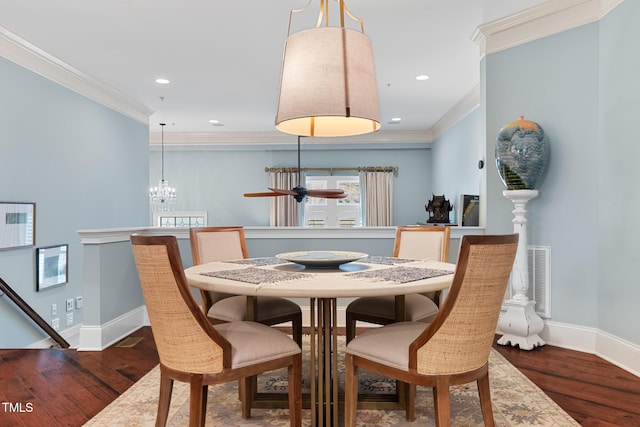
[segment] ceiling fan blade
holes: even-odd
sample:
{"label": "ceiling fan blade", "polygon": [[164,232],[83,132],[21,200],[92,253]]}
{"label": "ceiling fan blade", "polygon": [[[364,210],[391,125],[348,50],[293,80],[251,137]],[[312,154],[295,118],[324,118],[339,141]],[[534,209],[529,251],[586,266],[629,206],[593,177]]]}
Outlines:
{"label": "ceiling fan blade", "polygon": [[[326,195],[322,196],[322,198],[331,199],[342,199],[347,197],[347,194],[336,194],[332,195]],[[314,196],[317,197],[319,196]]]}
{"label": "ceiling fan blade", "polygon": [[327,197],[343,195],[344,191],[343,190],[335,189],[309,189],[311,190],[307,190],[307,195],[311,197]]}
{"label": "ceiling fan blade", "polygon": [[298,194],[296,191],[292,190],[280,189],[274,188],[270,188],[268,189],[280,195],[292,195],[294,196]]}
{"label": "ceiling fan blade", "polygon": [[285,194],[278,193],[274,192],[258,192],[256,193],[244,193],[244,197],[269,197],[280,196],[284,196]]}

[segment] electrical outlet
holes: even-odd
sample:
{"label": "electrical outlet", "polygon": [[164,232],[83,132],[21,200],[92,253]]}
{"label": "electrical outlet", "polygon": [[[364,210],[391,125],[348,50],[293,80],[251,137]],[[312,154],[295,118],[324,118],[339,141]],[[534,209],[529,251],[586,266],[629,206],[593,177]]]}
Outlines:
{"label": "electrical outlet", "polygon": [[69,312],[71,313],[67,313],[66,318],[66,326],[71,326],[73,323],[73,312]]}
{"label": "electrical outlet", "polygon": [[57,315],[57,304],[52,304],[51,307],[51,315],[52,317]]}
{"label": "electrical outlet", "polygon": [[72,298],[66,300],[66,311],[69,312],[73,310],[74,306],[74,299]]}
{"label": "electrical outlet", "polygon": [[83,306],[83,297],[81,296],[77,296],[76,299],[76,309],[81,309]]}
{"label": "electrical outlet", "polygon": [[54,330],[59,330],[60,326],[60,323],[59,318],[54,318],[56,319],[52,319],[52,326]]}

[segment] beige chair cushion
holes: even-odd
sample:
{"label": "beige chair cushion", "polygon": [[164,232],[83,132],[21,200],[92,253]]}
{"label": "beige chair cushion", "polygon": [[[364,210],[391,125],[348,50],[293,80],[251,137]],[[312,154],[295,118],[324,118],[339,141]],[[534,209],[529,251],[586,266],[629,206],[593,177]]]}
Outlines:
{"label": "beige chair cushion", "polygon": [[[373,315],[379,316],[384,318],[395,319],[395,296],[378,296],[376,297],[362,297],[355,300],[349,304],[349,312],[354,314]],[[411,294],[405,296],[405,317],[408,321],[431,322],[438,312],[438,307],[429,297],[419,294]]]}
{"label": "beige chair cushion", "polygon": [[[421,322],[400,322],[369,330],[355,337],[346,347],[346,352],[358,356],[392,367],[404,370],[408,370],[409,360],[409,346],[426,328],[429,325]],[[395,351],[399,349],[406,349],[403,351]]]}
{"label": "beige chair cushion", "polygon": [[239,232],[235,231],[219,231],[215,232],[204,232],[198,233],[197,241],[200,258],[200,264],[206,263],[214,261],[243,259],[244,255],[242,251],[242,243]]}
{"label": "beige chair cushion", "polygon": [[[207,313],[208,317],[227,322],[246,320],[246,296],[233,296],[219,301],[213,304]],[[289,300],[277,297],[257,297],[257,317],[256,321],[273,318],[279,316],[294,315],[300,311],[299,305]]]}
{"label": "beige chair cushion", "polygon": [[444,232],[431,232],[409,231],[405,231],[401,233],[400,247],[397,256],[399,258],[424,259],[441,260],[444,235]]}
{"label": "beige chair cushion", "polygon": [[232,368],[238,368],[275,359],[300,353],[301,351],[297,344],[288,336],[284,333],[278,330],[262,324],[253,322],[230,322],[213,326],[221,335],[228,340],[232,348]]}

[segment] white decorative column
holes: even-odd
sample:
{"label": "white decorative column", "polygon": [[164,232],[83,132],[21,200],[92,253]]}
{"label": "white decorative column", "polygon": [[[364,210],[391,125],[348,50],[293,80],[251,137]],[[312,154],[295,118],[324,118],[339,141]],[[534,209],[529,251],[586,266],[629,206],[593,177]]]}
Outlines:
{"label": "white decorative column", "polygon": [[504,334],[497,342],[501,345],[512,345],[524,350],[530,350],[546,343],[537,335],[544,329],[544,322],[535,311],[535,301],[529,300],[527,293],[529,286],[527,229],[526,206],[528,201],[538,196],[538,190],[505,190],[502,194],[512,201],[515,207],[513,214],[514,232],[519,234],[519,241],[514,266],[511,277],[511,284],[514,295],[511,299],[506,301],[507,312],[501,317],[498,323],[498,327]]}

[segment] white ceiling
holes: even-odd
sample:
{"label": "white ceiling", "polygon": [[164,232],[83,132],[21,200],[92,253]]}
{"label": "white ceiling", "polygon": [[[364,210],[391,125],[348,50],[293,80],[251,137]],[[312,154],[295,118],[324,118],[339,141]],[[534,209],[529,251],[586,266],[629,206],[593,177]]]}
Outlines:
{"label": "white ceiling", "polygon": [[[0,26],[155,112],[149,119],[150,131],[158,131],[160,121],[168,124],[166,131],[195,132],[256,132],[273,131],[283,47],[286,38],[290,10],[304,6],[308,0],[227,0],[1,0],[0,5]],[[545,2],[540,0],[348,0],[345,4],[354,15],[364,20],[365,33],[372,39],[376,68],[383,129],[410,131],[428,130],[479,83],[479,48],[470,38],[477,26]],[[318,14],[320,0],[314,0],[304,12],[294,15],[292,31],[311,27]],[[153,81],[160,76],[171,80],[171,84],[162,86]],[[431,78],[425,81],[414,80],[417,74],[428,74]],[[328,0],[331,13],[337,9],[337,0]],[[401,124],[388,124],[392,117],[402,117]],[[220,120],[225,126],[214,126],[208,122],[212,119]]]}

